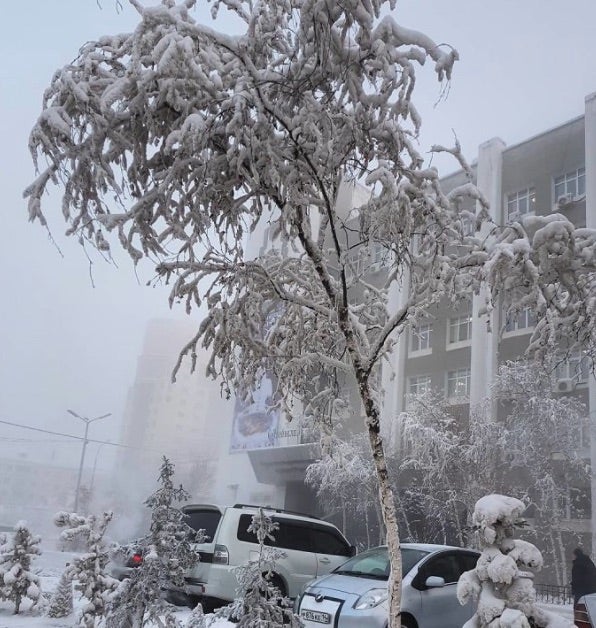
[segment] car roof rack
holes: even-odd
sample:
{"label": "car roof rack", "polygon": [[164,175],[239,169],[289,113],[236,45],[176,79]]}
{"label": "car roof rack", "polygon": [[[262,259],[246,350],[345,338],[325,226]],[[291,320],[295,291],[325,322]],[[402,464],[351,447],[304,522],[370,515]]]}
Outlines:
{"label": "car roof rack", "polygon": [[307,513],[290,510],[268,506],[260,505],[238,503],[233,505],[233,508],[247,508],[262,509],[278,513],[291,514],[291,515],[307,517],[312,519],[321,520],[321,518]]}

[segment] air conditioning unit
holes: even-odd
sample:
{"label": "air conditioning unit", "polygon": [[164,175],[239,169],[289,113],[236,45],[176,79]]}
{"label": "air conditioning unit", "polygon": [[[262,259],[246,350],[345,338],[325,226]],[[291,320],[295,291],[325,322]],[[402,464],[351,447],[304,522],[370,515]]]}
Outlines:
{"label": "air conditioning unit", "polygon": [[567,393],[573,391],[575,387],[575,384],[573,380],[569,378],[561,379],[556,380],[554,388],[555,392],[562,393]]}
{"label": "air conditioning unit", "polygon": [[557,208],[564,208],[568,205],[574,200],[574,196],[571,194],[567,194],[560,196],[557,200]]}

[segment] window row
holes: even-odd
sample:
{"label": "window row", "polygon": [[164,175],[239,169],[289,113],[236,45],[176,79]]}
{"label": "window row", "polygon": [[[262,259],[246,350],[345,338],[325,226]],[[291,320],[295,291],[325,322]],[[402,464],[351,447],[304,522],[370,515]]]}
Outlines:
{"label": "window row", "polygon": [[[469,345],[472,337],[472,313],[467,313],[447,319],[447,349]],[[420,355],[432,352],[432,345],[433,327],[432,323],[419,323],[410,331],[409,351],[410,355]],[[525,308],[515,315],[506,318],[504,330],[505,333],[524,332],[533,328],[536,323],[536,317],[531,309]]]}
{"label": "window row", "polygon": [[[446,397],[451,400],[466,399],[469,397],[470,389],[471,371],[469,367],[448,371],[446,374]],[[432,384],[431,375],[419,375],[408,378],[408,383],[407,394],[413,396],[431,392]]]}
{"label": "window row", "polygon": [[[553,388],[555,392],[570,392],[578,384],[586,384],[590,373],[590,364],[586,356],[577,351],[562,357],[553,374]],[[445,391],[447,399],[451,400],[468,399],[470,391],[471,370],[468,366],[448,371],[445,376]],[[429,393],[433,388],[431,374],[423,374],[409,377],[406,391],[407,395],[414,396]],[[562,385],[569,383],[570,387]]]}
{"label": "window row", "polygon": [[[556,209],[560,209],[568,203],[578,199],[585,195],[585,168],[583,167],[566,173],[553,179],[554,202],[553,204]],[[536,206],[536,192],[534,187],[529,187],[524,189],[513,192],[507,195],[506,204],[506,215],[508,221],[516,220],[525,215],[530,215],[535,214]]]}

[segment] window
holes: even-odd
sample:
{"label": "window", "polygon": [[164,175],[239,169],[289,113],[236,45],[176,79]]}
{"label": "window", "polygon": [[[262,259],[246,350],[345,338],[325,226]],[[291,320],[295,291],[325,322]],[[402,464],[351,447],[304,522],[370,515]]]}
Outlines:
{"label": "window", "polygon": [[311,530],[311,534],[314,546],[314,553],[342,556],[349,557],[352,553],[350,546],[346,542],[338,533],[332,530],[328,530],[321,527],[313,527]]}
{"label": "window", "polygon": [[417,395],[426,393],[431,391],[431,375],[422,375],[420,376],[414,376],[409,378],[408,393],[411,395]]}
{"label": "window", "polygon": [[525,215],[534,214],[536,205],[536,197],[534,188],[527,188],[518,192],[512,193],[507,196],[507,220],[511,221]]}
{"label": "window", "polygon": [[585,169],[583,167],[565,174],[554,179],[554,195],[555,203],[559,204],[561,200],[574,199],[585,195]]}
{"label": "window", "polygon": [[448,335],[448,345],[463,343],[467,343],[471,340],[472,326],[472,317],[470,313],[449,319],[448,326],[449,326]]}
{"label": "window", "polygon": [[424,579],[433,576],[442,577],[446,584],[456,583],[462,573],[460,564],[455,554],[444,554],[430,560],[424,565],[423,570]]}
{"label": "window", "polygon": [[379,242],[372,243],[371,260],[371,271],[376,271],[380,269],[389,265],[390,261],[391,254],[390,250]]}
{"label": "window", "polygon": [[213,540],[221,518],[221,513],[217,510],[184,510],[186,522],[193,530],[198,531],[203,530],[207,540]]}
{"label": "window", "polygon": [[536,323],[536,316],[530,308],[525,308],[515,314],[508,315],[507,318],[505,328],[505,332],[512,332],[530,329],[534,327]]}
{"label": "window", "polygon": [[420,324],[411,330],[410,341],[410,353],[426,351],[430,351],[431,347],[432,324]]}
{"label": "window", "polygon": [[354,276],[358,277],[367,273],[376,272],[382,268],[389,265],[391,258],[391,251],[379,242],[374,242],[368,247],[363,245],[350,252],[348,256],[348,271]]}
{"label": "window", "polygon": [[462,368],[448,372],[447,381],[447,397],[450,399],[469,397],[470,387],[470,368]]}
{"label": "window", "polygon": [[588,381],[590,369],[588,358],[584,356],[578,351],[571,353],[556,366],[555,373],[556,380],[572,380],[576,383],[584,383]]}

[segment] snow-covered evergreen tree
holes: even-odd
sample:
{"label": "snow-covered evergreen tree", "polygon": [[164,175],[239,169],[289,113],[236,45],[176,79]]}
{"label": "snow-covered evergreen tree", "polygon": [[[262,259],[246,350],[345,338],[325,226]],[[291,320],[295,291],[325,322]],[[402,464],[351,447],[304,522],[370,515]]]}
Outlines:
{"label": "snow-covered evergreen tree", "polygon": [[187,524],[184,513],[180,509],[180,504],[188,499],[188,494],[181,485],[177,487],[173,483],[174,465],[164,456],[158,480],[159,488],[144,502],[151,511],[151,520],[149,533],[139,542],[144,548],[143,561],[119,587],[111,602],[106,624],[107,628],[117,628],[128,623],[134,628],[138,628],[152,622],[159,626],[175,626],[176,622],[170,605],[163,599],[162,592],[173,586],[184,589],[184,573],[198,561],[198,554],[192,547],[192,542],[200,542],[203,537],[201,532],[196,532]]}
{"label": "snow-covered evergreen tree", "polygon": [[256,535],[259,545],[259,552],[257,557],[236,568],[236,575],[239,584],[236,599],[228,606],[217,611],[217,615],[231,619],[240,628],[278,628],[283,625],[299,628],[301,623],[298,617],[294,615],[291,600],[282,594],[274,578],[276,561],[284,555],[284,551],[264,545],[267,540],[274,540],[274,535],[278,525],[260,508],[258,513],[253,516],[248,531]]}
{"label": "snow-covered evergreen tree", "polygon": [[457,597],[463,605],[472,600],[477,603],[476,613],[462,628],[529,628],[533,626],[540,628],[573,628],[573,623],[560,616],[547,612],[536,605],[536,594],[533,583],[533,575],[526,570],[540,570],[543,563],[542,555],[533,544],[514,538],[515,529],[526,524],[522,517],[526,506],[520,500],[508,496],[492,494],[478,500],[473,513],[473,522],[483,549],[475,569],[462,574],[457,586]]}
{"label": "snow-covered evergreen tree", "polygon": [[71,570],[67,567],[61,576],[57,586],[51,597],[46,613],[48,617],[55,618],[59,618],[69,616],[73,611],[73,587]]}
{"label": "snow-covered evergreen tree", "polygon": [[202,606],[199,602],[193,609],[185,625],[185,628],[207,628],[205,616],[203,610]]}
{"label": "snow-covered evergreen tree", "polygon": [[42,538],[31,533],[25,521],[20,521],[15,525],[13,534],[4,537],[4,541],[0,547],[0,579],[2,597],[14,604],[14,613],[18,614],[23,600],[28,599],[32,602],[33,606],[37,604],[41,597],[39,578],[31,570],[31,560],[42,553],[39,547]]}
{"label": "snow-covered evergreen tree", "polygon": [[61,537],[64,541],[69,542],[75,539],[82,540],[85,544],[85,553],[74,558],[68,570],[75,584],[75,588],[86,601],[77,620],[78,625],[82,628],[94,628],[105,616],[108,603],[119,582],[111,577],[106,569],[109,559],[109,552],[104,539],[106,529],[113,516],[113,512],[105,512],[100,516],[91,515],[83,516],[76,513],[59,512],[53,520],[57,526],[62,528]]}
{"label": "snow-covered evergreen tree", "polygon": [[[40,206],[49,182],[64,184],[62,214],[69,224],[68,233],[109,257],[111,233],[137,263],[143,256],[157,261],[157,276],[173,284],[170,300],[207,313],[195,336],[183,350],[192,358],[198,343],[212,350],[209,374],[223,377],[225,387],[249,399],[267,371],[278,381],[272,403],[288,414],[312,414],[322,421],[338,396],[338,381],[349,380],[358,395],[375,469],[390,558],[390,626],[400,625],[401,558],[395,503],[380,428],[381,413],[379,384],[375,374],[384,355],[394,348],[400,333],[433,305],[487,284],[488,309],[503,300],[505,308],[530,307],[538,317],[529,350],[541,356],[563,335],[571,335],[596,355],[596,230],[578,229],[563,215],[527,216],[509,226],[488,225],[487,207],[457,146],[453,151],[470,182],[445,194],[436,169],[427,167],[415,142],[422,122],[412,99],[418,66],[430,60],[440,81],[450,81],[457,51],[395,21],[396,1],[320,2],[313,0],[213,0],[213,14],[226,9],[236,16],[240,31],[236,36],[197,22],[190,10],[197,0],[164,0],[155,7],[131,0],[141,19],[135,30],[84,44],[74,62],[54,74],[29,143],[35,161],[43,168],[27,191],[30,218],[48,224]],[[245,254],[245,234],[258,225],[268,225],[271,247],[254,259]],[[371,192],[354,208],[340,204],[340,191],[360,180]],[[385,285],[374,285],[367,274],[372,254],[388,265]],[[278,314],[264,335],[272,310]],[[466,233],[469,223],[477,227],[476,235]]]}

